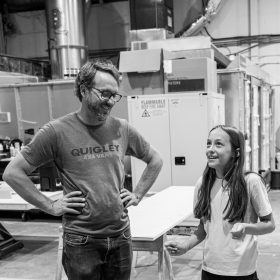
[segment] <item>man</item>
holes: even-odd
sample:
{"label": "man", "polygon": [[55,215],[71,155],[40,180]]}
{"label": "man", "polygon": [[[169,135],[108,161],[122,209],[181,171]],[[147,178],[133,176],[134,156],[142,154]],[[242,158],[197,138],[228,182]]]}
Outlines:
{"label": "man", "polygon": [[[63,265],[69,280],[103,279],[125,280],[130,278],[132,254],[131,239],[128,216],[126,208],[132,205],[137,205],[156,179],[162,166],[162,161],[159,155],[141,135],[124,120],[109,116],[114,104],[120,100],[121,96],[118,92],[120,77],[118,70],[109,61],[95,61],[86,63],[80,70],[75,82],[75,93],[81,102],[81,106],[79,110],[62,117],[49,123],[39,130],[35,137],[7,167],[3,176],[4,180],[20,195],[27,201],[46,212],[56,216],[63,215],[64,242],[63,253]],[[54,160],[60,174],[64,192],[64,197],[54,202],[37,190],[27,175],[41,165]],[[124,170],[124,155],[134,156],[144,161],[147,165],[139,182],[132,193],[123,188],[125,175]]]}

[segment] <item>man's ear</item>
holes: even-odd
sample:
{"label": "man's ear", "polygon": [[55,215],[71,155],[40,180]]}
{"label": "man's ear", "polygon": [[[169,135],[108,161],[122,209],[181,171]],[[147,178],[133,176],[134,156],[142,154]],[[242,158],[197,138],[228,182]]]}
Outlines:
{"label": "man's ear", "polygon": [[83,98],[88,91],[88,89],[83,85],[81,85],[80,88],[81,96],[82,94]]}

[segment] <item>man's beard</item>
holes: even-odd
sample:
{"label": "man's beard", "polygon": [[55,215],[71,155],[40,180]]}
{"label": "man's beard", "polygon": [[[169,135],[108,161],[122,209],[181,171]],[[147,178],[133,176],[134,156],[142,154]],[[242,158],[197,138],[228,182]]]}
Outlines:
{"label": "man's beard", "polygon": [[99,103],[93,101],[91,96],[87,95],[86,97],[86,101],[87,107],[89,110],[89,111],[94,113],[98,120],[99,121],[105,121],[109,115],[111,110],[111,108],[108,110],[102,108],[103,102],[99,102]]}

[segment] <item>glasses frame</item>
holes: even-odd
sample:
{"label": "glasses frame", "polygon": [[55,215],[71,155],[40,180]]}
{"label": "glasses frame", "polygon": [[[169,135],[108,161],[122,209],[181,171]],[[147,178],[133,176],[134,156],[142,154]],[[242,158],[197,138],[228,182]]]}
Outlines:
{"label": "glasses frame", "polygon": [[[113,100],[115,103],[120,101],[123,96],[124,95],[122,95],[118,93],[111,93],[110,97],[108,98],[103,96],[103,92],[107,91],[108,92],[110,91],[108,90],[103,90],[93,87],[91,88],[100,94],[97,94],[98,97],[102,100],[107,100],[105,101]],[[114,98],[118,97],[117,98],[117,99]]]}

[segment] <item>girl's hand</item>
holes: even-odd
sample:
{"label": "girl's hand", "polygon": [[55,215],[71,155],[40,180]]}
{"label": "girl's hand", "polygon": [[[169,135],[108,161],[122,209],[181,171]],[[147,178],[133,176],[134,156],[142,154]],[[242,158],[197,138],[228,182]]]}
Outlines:
{"label": "girl's hand", "polygon": [[234,224],[230,232],[231,232],[233,240],[234,239],[238,239],[242,238],[245,234],[246,224],[244,223],[237,223],[235,224]]}
{"label": "girl's hand", "polygon": [[182,243],[171,241],[169,241],[164,244],[169,253],[173,256],[179,256],[185,254],[187,251],[186,245],[185,247]]}

